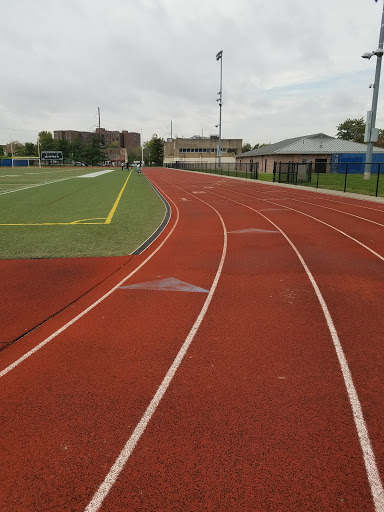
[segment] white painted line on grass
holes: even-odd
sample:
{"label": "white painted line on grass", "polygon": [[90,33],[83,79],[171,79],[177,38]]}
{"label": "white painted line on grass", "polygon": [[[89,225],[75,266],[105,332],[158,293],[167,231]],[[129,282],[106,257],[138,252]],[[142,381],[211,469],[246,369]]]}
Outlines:
{"label": "white painted line on grass", "polygon": [[227,233],[225,224],[219,212],[209,204],[199,199],[215,211],[219,217],[222,224],[224,235],[223,247],[221,259],[213,282],[208,295],[198,316],[182,346],[154,396],[132,434],[101,485],[86,508],[84,512],[97,512],[102,505],[104,500],[115,483],[151,419],[168,388],[187,351],[193,340],[205,316],[215,291],[223,269],[227,248]]}
{"label": "white painted line on grass", "polygon": [[81,178],[92,178],[97,177],[104,174],[110,173],[116,171],[116,169],[106,169],[108,170],[103,170],[79,176],[76,177]]}
{"label": "white painted line on grass", "polygon": [[0,195],[8,194],[10,193],[22,191],[28,189],[46,185],[51,184],[57,183],[63,181],[71,179],[73,179],[73,177],[67,177],[69,178],[64,178],[48,182],[41,183],[33,185],[27,186],[23,186],[23,188],[21,188],[14,190],[8,191],[4,191],[0,192]]}

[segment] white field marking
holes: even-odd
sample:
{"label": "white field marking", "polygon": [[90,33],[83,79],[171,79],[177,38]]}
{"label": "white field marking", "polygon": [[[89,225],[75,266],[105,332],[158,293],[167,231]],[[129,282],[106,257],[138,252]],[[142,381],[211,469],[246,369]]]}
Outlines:
{"label": "white field marking", "polygon": [[[318,222],[323,224],[332,229],[352,240],[373,254],[381,260],[384,261],[384,257],[369,247],[343,231],[317,218],[305,213],[287,206],[284,206],[283,209],[287,209],[295,212],[310,218]],[[230,191],[233,192],[250,197],[256,200],[270,203],[277,204],[269,200],[265,199],[258,198],[244,193],[235,191],[231,189]],[[268,209],[262,210],[257,210],[258,212],[263,211],[268,211]],[[220,197],[225,197],[224,195]]]}
{"label": "white field marking", "polygon": [[215,291],[222,272],[227,250],[227,233],[224,221],[219,212],[212,206],[198,198],[196,198],[206,204],[216,212],[219,217],[222,224],[224,236],[222,256],[213,282],[207,297],[199,314],[189,333],[151,401],[139,422],[101,485],[84,511],[85,512],[97,512],[100,508],[104,500],[115,483],[145,430],[168,388],[188,349],[192,342],[205,316]]}
{"label": "white field marking", "polygon": [[204,194],[207,192],[203,191],[193,191],[192,194]]}
{"label": "white field marking", "polygon": [[259,214],[274,226],[284,237],[293,249],[302,265],[313,287],[323,312],[329,331],[331,335],[344,380],[353,414],[353,416],[364,460],[367,475],[370,486],[376,512],[384,512],[384,490],[376,463],[375,457],[369,436],[362,409],[347,361],[339,338],[329,310],[315,279],[297,248],[283,230],[267,217],[258,211],[244,204],[229,198],[225,198],[247,208]]}
{"label": "white field marking", "polygon": [[184,197],[180,198],[182,202],[183,201],[190,201],[186,198],[182,198]]}
{"label": "white field marking", "polygon": [[19,189],[8,191],[4,191],[0,192],[0,195],[16,192],[32,188],[46,185],[56,183],[67,180],[72,179],[74,178],[72,177],[67,177],[69,178],[64,178],[48,182],[41,183],[33,185],[27,186],[22,186],[24,187]]}
{"label": "white field marking", "polygon": [[128,275],[101,297],[71,320],[64,325],[47,338],[3,370],[0,373],[0,378],[4,376],[42,348],[52,340],[80,319],[99,304],[102,302],[146,264],[163,246],[173,232],[179,220],[179,211],[175,203],[171,200],[170,200],[175,206],[177,215],[175,223],[171,230],[163,241],[141,264]]}
{"label": "white field marking", "polygon": [[116,171],[116,169],[106,169],[108,170],[103,170],[79,176],[76,177],[80,178],[92,178],[97,177],[101,175]]}

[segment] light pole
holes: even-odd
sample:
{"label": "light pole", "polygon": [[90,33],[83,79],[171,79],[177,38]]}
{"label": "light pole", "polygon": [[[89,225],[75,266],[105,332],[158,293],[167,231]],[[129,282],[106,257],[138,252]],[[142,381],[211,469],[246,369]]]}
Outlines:
{"label": "light pole", "polygon": [[218,163],[220,168],[221,162],[221,126],[222,120],[221,122],[222,116],[222,60],[223,50],[222,50],[217,53],[216,58],[217,61],[220,60],[220,89],[218,93],[219,97],[216,101],[218,101],[219,105],[219,134],[218,155]]}
{"label": "light pole", "polygon": [[372,105],[371,110],[367,112],[367,118],[364,142],[367,142],[366,163],[364,173],[364,179],[369,181],[371,174],[373,147],[373,143],[378,140],[378,130],[375,126],[378,98],[380,78],[382,59],[384,51],[383,49],[384,33],[384,2],[383,5],[383,10],[380,31],[379,42],[377,50],[370,52],[365,52],[362,56],[362,58],[370,59],[375,54],[377,58],[375,77],[375,82],[369,87],[373,87]]}

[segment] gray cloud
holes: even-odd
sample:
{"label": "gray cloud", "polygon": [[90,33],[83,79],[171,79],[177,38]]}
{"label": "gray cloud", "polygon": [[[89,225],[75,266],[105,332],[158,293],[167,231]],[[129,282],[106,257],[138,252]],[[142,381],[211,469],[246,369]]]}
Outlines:
{"label": "gray cloud", "polygon": [[[380,2],[361,0],[325,0],[316,3],[300,0],[266,2],[261,0],[189,0],[111,0],[107,4],[98,0],[15,0],[2,7],[2,19],[14,22],[1,24],[0,43],[3,50],[0,108],[0,143],[6,143],[11,138],[23,141],[35,141],[39,130],[74,129],[88,130],[95,127],[97,107],[101,108],[103,126],[109,129],[142,130],[146,140],[155,132],[168,137],[172,119],[175,135],[214,134],[218,118],[216,94],[219,89],[219,63],[214,60],[216,52],[223,48],[223,137],[240,137],[252,143],[275,141],[288,137],[321,131],[335,135],[337,125],[348,117],[362,117],[370,107],[372,91],[367,88],[374,78],[374,59],[368,62],[359,57],[363,52],[374,49],[377,44],[381,14]],[[383,108],[379,99],[378,125],[384,126]]]}

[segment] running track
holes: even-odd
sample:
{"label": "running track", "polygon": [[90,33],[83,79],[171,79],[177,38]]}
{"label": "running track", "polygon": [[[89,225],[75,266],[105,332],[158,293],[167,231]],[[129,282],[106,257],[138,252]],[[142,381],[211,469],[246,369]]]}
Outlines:
{"label": "running track", "polygon": [[[89,291],[0,353],[1,446],[0,507],[1,512],[48,511],[289,511],[384,511],[384,360],[382,307],[384,302],[384,204],[219,177],[162,169],[148,169],[145,173],[172,206],[172,218],[163,233],[142,255],[133,257],[100,284],[86,287]],[[174,292],[155,285],[170,277],[199,288]],[[30,305],[21,306],[20,321]],[[11,325],[5,325],[6,332],[18,332]]]}

